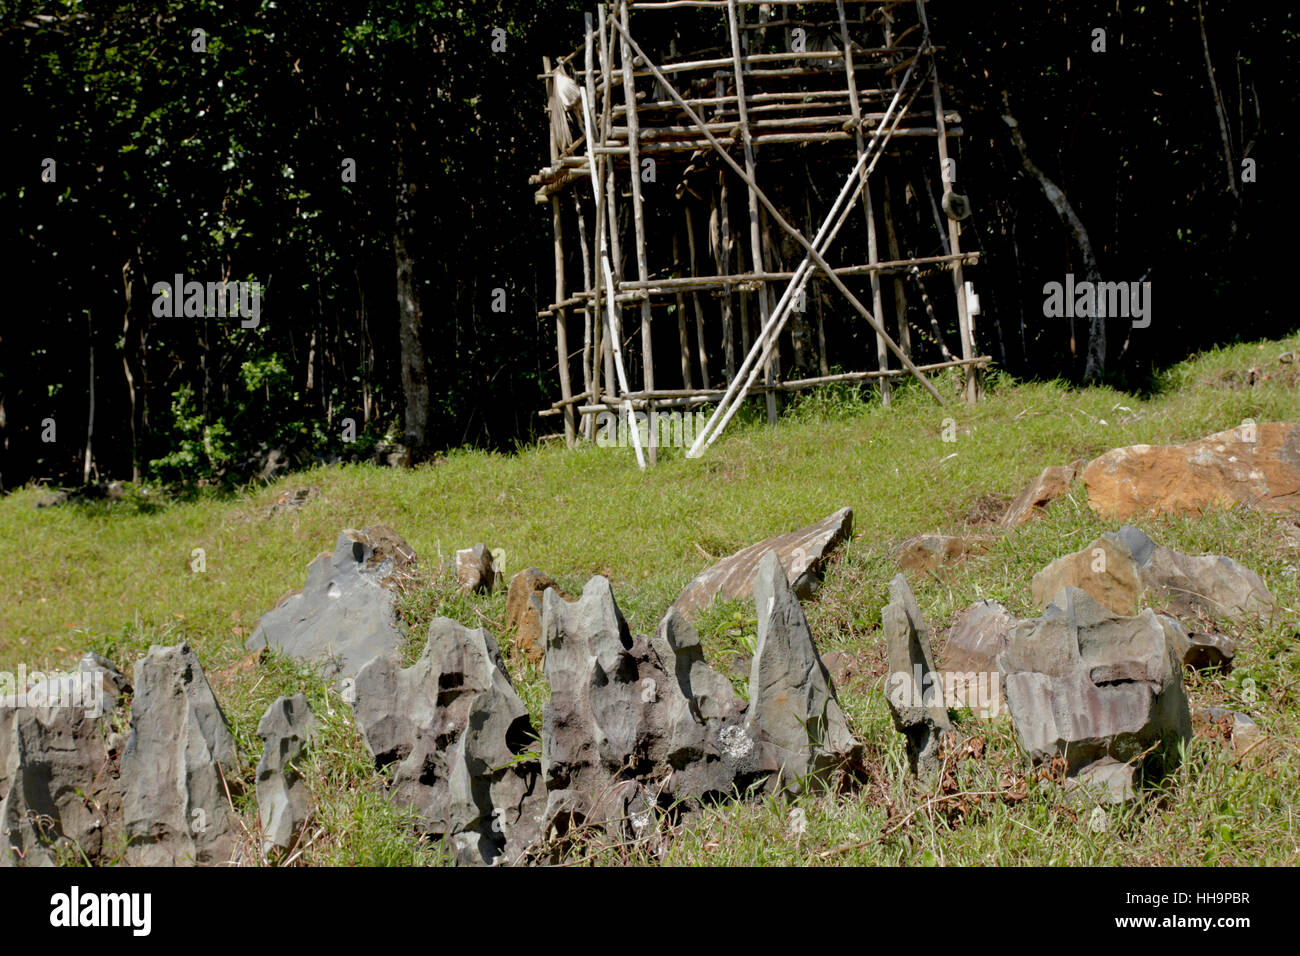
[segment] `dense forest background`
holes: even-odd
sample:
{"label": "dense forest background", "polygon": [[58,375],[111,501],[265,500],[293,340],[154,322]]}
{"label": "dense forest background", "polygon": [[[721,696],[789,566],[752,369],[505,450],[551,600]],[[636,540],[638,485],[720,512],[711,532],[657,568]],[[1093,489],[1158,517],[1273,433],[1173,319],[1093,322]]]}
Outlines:
{"label": "dense forest background", "polygon": [[[0,84],[4,105],[0,203],[0,266],[6,315],[0,326],[0,483],[126,479],[241,481],[265,469],[269,453],[291,463],[403,444],[417,457],[466,444],[506,447],[543,429],[534,413],[557,397],[553,327],[535,316],[550,300],[553,266],[548,208],[535,205],[528,177],[548,160],[542,57],[567,54],[581,40],[585,0],[311,0],[198,0],[146,2],[0,0]],[[964,115],[958,158],[974,214],[964,233],[987,256],[977,275],[983,306],[976,348],[1015,376],[1104,380],[1142,389],[1153,369],[1212,343],[1283,333],[1298,324],[1283,287],[1292,195],[1286,183],[1300,98],[1292,77],[1300,46],[1296,15],[1288,5],[1189,2],[931,2],[929,13],[949,102]],[[1102,343],[1086,323],[1043,319],[1043,283],[1072,272],[1154,284],[1151,329],[1112,329]],[[259,281],[265,290],[259,327],[224,318],[155,318],[151,286],[179,274],[202,280]],[[493,289],[506,289],[507,311],[493,312]],[[356,421],[357,442],[342,442],[344,419]],[[1094,52],[1097,28],[1106,31],[1106,52]],[[494,31],[505,30],[505,50],[493,49]],[[689,28],[664,17],[666,35]]]}

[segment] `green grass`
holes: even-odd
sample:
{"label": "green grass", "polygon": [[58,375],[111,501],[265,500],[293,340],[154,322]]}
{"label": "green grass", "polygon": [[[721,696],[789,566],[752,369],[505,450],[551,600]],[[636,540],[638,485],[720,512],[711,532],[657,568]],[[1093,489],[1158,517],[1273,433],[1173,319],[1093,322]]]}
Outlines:
{"label": "green grass", "polygon": [[[773,430],[748,409],[701,461],[665,449],[657,469],[638,472],[630,448],[564,450],[549,442],[504,455],[462,450],[409,473],[362,465],[314,469],[237,497],[180,501],[134,489],[126,500],[36,508],[44,490],[27,487],[0,501],[0,668],[65,668],[91,647],[127,669],[152,644],[188,640],[200,656],[246,757],[243,819],[255,827],[251,774],[261,747],[254,730],[263,710],[278,694],[306,691],[326,730],[307,767],[317,801],[312,842],[297,863],[418,865],[444,859],[442,848],[410,837],[407,814],[387,804],[343,701],[302,667],[282,658],[246,661],[243,643],[263,612],[304,580],[306,564],[345,528],[388,523],[419,553],[423,577],[400,601],[414,656],[430,618],[444,614],[497,635],[526,705],[538,716],[547,693],[540,671],[512,648],[503,627],[505,597],[462,598],[437,558],[479,541],[505,551],[507,573],[537,565],[573,595],[592,574],[606,574],[633,629],[650,631],[682,585],[717,558],[850,505],[855,511],[855,532],[807,613],[822,651],[847,650],[860,664],[839,693],[867,754],[868,780],[835,795],[799,798],[807,826],[796,834],[785,801],[719,805],[686,825],[664,823],[655,849],[621,847],[593,835],[572,851],[571,861],[699,863],[1116,864],[1297,863],[1299,842],[1291,808],[1300,804],[1297,758],[1297,546],[1277,531],[1278,517],[1237,510],[1139,522],[1159,542],[1190,552],[1226,553],[1258,571],[1281,601],[1273,620],[1239,629],[1238,676],[1189,676],[1192,705],[1226,705],[1248,710],[1271,739],[1240,765],[1216,743],[1198,738],[1165,790],[1129,807],[1105,810],[1105,829],[1090,827],[1091,809],[1068,806],[1058,785],[1029,775],[1007,720],[961,722],[965,735],[984,737],[984,757],[957,759],[937,795],[915,790],[883,700],[880,618],[897,543],[919,532],[959,530],[1019,492],[1040,469],[1128,444],[1182,442],[1252,420],[1300,420],[1300,395],[1279,356],[1300,349],[1299,338],[1218,349],[1168,371],[1145,398],[1104,388],[1074,389],[1058,383],[1019,384],[995,375],[983,404],[938,407],[916,387],[898,387],[892,410],[853,388],[827,389],[802,399]],[[1028,581],[1046,563],[1119,525],[1093,516],[1080,486],[1041,516],[954,570],[912,581],[927,620],[941,630],[958,610],[981,597],[996,598],[1018,615],[1032,614]],[[753,648],[753,608],[735,602],[710,609],[700,627],[710,661],[725,674]],[[301,509],[266,518],[267,506],[282,492],[309,486],[318,491]],[[189,570],[195,548],[206,552],[206,572]],[[1244,373],[1254,365],[1270,377],[1246,387]],[[937,379],[945,396],[957,396],[956,377]],[[957,442],[941,440],[948,417],[956,422]]]}

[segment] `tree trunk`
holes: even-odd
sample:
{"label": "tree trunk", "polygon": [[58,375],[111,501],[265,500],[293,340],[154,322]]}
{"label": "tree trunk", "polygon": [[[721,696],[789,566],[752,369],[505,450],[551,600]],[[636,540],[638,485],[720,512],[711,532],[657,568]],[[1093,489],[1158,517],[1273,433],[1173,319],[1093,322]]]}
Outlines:
{"label": "tree trunk", "polygon": [[397,146],[397,210],[393,239],[395,254],[401,364],[401,380],[406,401],[404,423],[405,443],[413,462],[427,454],[429,438],[430,397],[426,358],[422,340],[422,315],[415,275],[416,264],[408,245],[414,229],[414,196],[417,186],[408,182],[400,131]]}
{"label": "tree trunk", "polygon": [[[1010,112],[1008,95],[1003,91],[1003,119],[1009,128],[1026,173],[1036,180],[1047,199],[1070,232],[1082,259],[1087,280],[1093,282],[1100,281],[1098,264],[1088,232],[1064,193],[1029,157],[1026,143],[1017,121]],[[1085,380],[1094,380],[1105,371],[1106,350],[1105,317],[1093,315],[1091,321],[1084,374]]]}
{"label": "tree trunk", "polygon": [[138,483],[141,479],[140,434],[140,403],[137,390],[143,385],[143,376],[140,372],[140,357],[136,356],[133,363],[134,340],[139,338],[133,323],[133,294],[138,265],[135,259],[131,258],[124,263],[123,270],[124,298],[124,315],[122,345],[123,370],[126,381],[130,407],[128,421],[131,447],[132,481]]}
{"label": "tree trunk", "polygon": [[83,485],[88,487],[94,466],[93,443],[95,416],[95,380],[93,326],[91,310],[86,310],[87,319],[88,347],[88,418],[85,449],[83,464]]}

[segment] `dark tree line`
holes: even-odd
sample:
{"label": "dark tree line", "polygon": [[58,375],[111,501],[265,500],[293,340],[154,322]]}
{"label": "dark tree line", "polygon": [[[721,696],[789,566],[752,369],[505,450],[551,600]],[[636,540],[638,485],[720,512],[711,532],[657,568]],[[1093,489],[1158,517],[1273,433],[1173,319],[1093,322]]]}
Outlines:
{"label": "dark tree line", "polygon": [[[6,488],[34,479],[244,479],[276,448],[293,460],[401,446],[415,458],[467,443],[505,447],[539,428],[534,412],[556,397],[553,328],[535,318],[550,296],[549,214],[534,204],[528,178],[548,157],[541,57],[571,51],[582,37],[582,0],[424,0],[379,2],[234,0],[49,3],[0,0],[0,66],[6,103],[0,201],[0,248],[8,316],[0,327],[0,480]],[[1142,385],[1150,369],[1212,342],[1281,333],[1296,324],[1282,294],[1284,237],[1266,223],[1291,221],[1285,178],[1298,95],[1288,72],[1298,50],[1294,13],[1262,4],[1006,2],[987,5],[934,0],[929,11],[949,99],[963,114],[966,133],[956,154],[974,211],[963,238],[988,256],[974,276],[984,303],[977,344],[1013,374]],[[1154,323],[1146,330],[1043,316],[1043,285],[1068,273],[1154,283]],[[258,327],[225,318],[158,318],[154,285],[179,275],[197,281],[259,282],[263,299]],[[350,419],[358,441],[342,441]]]}

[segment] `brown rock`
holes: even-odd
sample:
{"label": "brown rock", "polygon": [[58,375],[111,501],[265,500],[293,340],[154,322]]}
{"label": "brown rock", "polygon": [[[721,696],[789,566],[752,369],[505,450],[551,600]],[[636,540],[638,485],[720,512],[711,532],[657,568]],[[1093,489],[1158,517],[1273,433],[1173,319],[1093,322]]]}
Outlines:
{"label": "brown rock", "polygon": [[1090,505],[1101,516],[1124,518],[1153,513],[1198,513],[1212,506],[1230,507],[1239,503],[1274,511],[1300,511],[1300,423],[1266,423],[1240,426],[1183,445],[1163,446],[1137,445],[1112,450],[1093,461],[1083,472]]}
{"label": "brown rock", "polygon": [[465,594],[476,593],[489,594],[500,583],[503,576],[495,567],[492,553],[481,541],[471,548],[455,551],[455,570],[460,591]]}
{"label": "brown rock", "polygon": [[1081,551],[1058,558],[1033,577],[1031,584],[1033,600],[1041,607],[1046,607],[1063,587],[1076,587],[1085,591],[1111,612],[1123,616],[1131,616],[1137,613],[1142,586],[1136,565],[1127,544],[1103,535]]}
{"label": "brown rock", "polygon": [[983,535],[953,536],[934,534],[925,534],[908,539],[897,550],[899,565],[903,571],[916,573],[935,572],[941,568],[955,566],[969,556],[987,550],[991,539]]}
{"label": "brown rock", "polygon": [[514,631],[514,645],[523,651],[531,662],[537,663],[542,659],[544,652],[541,622],[543,593],[549,588],[554,589],[560,597],[569,602],[573,600],[547,575],[535,568],[529,568],[514,574],[509,583],[506,612],[507,629]]}
{"label": "brown rock", "polygon": [[1048,467],[1009,505],[1000,522],[1005,529],[1015,528],[1034,517],[1035,512],[1068,493],[1070,487],[1088,464],[1087,459],[1079,459],[1069,465]]}
{"label": "brown rock", "polygon": [[852,509],[844,508],[811,526],[757,543],[726,558],[695,577],[679,594],[674,603],[679,612],[689,616],[698,612],[715,600],[736,600],[749,598],[761,559],[768,550],[774,551],[797,596],[802,600],[810,598],[820,584],[820,575],[826,556],[852,534]]}
{"label": "brown rock", "polygon": [[1219,740],[1237,755],[1242,756],[1251,751],[1264,735],[1261,729],[1247,714],[1213,707],[1194,709],[1191,714],[1193,728],[1196,736]]}
{"label": "brown rock", "polygon": [[830,675],[833,687],[841,690],[858,675],[861,665],[859,657],[847,651],[830,651],[821,655],[822,663]]}

